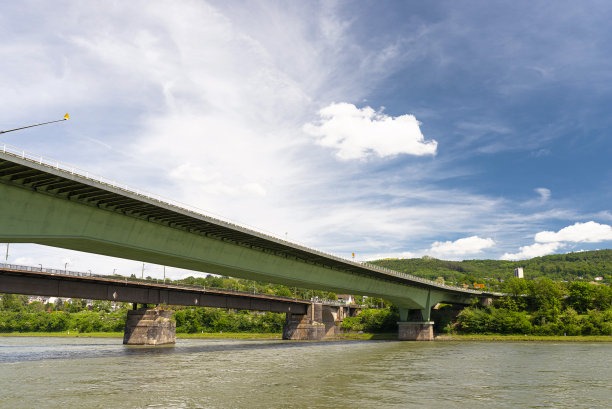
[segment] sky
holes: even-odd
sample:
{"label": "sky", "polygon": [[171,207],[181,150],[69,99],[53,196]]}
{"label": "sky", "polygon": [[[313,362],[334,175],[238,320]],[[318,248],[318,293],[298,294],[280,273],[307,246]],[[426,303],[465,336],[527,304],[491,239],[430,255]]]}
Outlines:
{"label": "sky", "polygon": [[[604,1],[436,1],[180,1],[29,1],[0,3],[0,130],[71,116],[69,121],[0,135],[0,142],[65,162],[109,178],[198,207],[207,215],[218,215],[310,247],[357,260],[429,256],[447,260],[484,259],[518,260],[545,255],[612,247],[612,148],[610,108],[612,104],[612,3]],[[9,248],[9,263],[108,273],[141,273],[142,263],[29,244],[12,244]],[[163,267],[145,263],[145,275],[161,276]],[[177,278],[194,273],[168,268],[168,275]]]}

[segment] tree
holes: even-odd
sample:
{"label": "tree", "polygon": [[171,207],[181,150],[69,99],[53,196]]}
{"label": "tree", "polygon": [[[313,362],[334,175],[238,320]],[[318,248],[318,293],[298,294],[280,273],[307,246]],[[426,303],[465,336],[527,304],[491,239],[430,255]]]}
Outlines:
{"label": "tree", "polygon": [[555,308],[560,309],[562,299],[564,295],[564,292],[561,286],[550,279],[545,277],[529,282],[529,292],[535,303],[535,309],[550,308]]}
{"label": "tree", "polygon": [[527,293],[528,287],[526,280],[515,277],[511,277],[505,284],[505,291],[515,297],[521,296]]}
{"label": "tree", "polygon": [[24,295],[8,294],[3,294],[0,303],[0,309],[4,311],[19,311],[23,309],[28,303],[28,297]]}
{"label": "tree", "polygon": [[595,285],[594,288],[594,296],[593,307],[603,311],[604,310],[612,308],[612,287],[604,285]]}
{"label": "tree", "polygon": [[291,297],[293,296],[289,288],[285,287],[280,287],[282,288],[277,289],[275,295],[280,296],[287,297]]}
{"label": "tree", "polygon": [[55,303],[54,307],[55,311],[63,311],[64,309],[64,301],[60,298],[58,297]]}
{"label": "tree", "polygon": [[566,301],[568,305],[574,309],[579,313],[584,314],[590,309],[593,309],[593,303],[595,296],[594,286],[586,282],[578,281],[570,283],[569,290],[569,294]]}

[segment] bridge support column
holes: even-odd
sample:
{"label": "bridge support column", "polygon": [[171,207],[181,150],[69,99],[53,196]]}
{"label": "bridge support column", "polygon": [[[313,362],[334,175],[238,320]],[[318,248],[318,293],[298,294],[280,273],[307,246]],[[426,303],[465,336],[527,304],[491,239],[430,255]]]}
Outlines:
{"label": "bridge support column", "polygon": [[482,297],[484,298],[480,298],[479,301],[480,305],[484,306],[488,306],[492,305],[493,301],[493,298],[491,297]]}
{"label": "bridge support column", "polygon": [[417,341],[433,341],[434,339],[433,326],[434,322],[430,320],[431,309],[429,307],[429,296],[427,309],[419,310],[410,310],[406,308],[399,308],[400,321],[398,323],[398,340]]}
{"label": "bridge support column", "polygon": [[398,322],[398,340],[417,341],[434,341],[433,324],[432,320],[427,322]]}
{"label": "bridge support column", "polygon": [[325,335],[325,325],[322,321],[322,314],[323,306],[319,303],[312,303],[308,308],[306,315],[287,313],[285,324],[283,328],[283,339],[288,340],[321,340]]}
{"label": "bridge support column", "polygon": [[172,311],[162,310],[158,308],[148,309],[150,308],[141,308],[136,310],[129,310],[127,316],[125,326],[123,344],[132,345],[154,345],[171,344],[175,343],[176,335],[176,324],[172,319]]}

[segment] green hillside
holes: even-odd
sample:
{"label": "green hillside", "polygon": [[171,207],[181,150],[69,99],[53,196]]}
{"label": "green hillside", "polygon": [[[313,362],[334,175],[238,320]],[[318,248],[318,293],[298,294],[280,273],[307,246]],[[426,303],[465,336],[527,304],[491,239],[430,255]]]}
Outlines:
{"label": "green hillside", "polygon": [[455,283],[464,283],[483,282],[486,278],[491,283],[512,278],[514,268],[523,267],[526,280],[541,277],[547,277],[556,281],[572,281],[579,280],[592,281],[596,277],[603,277],[606,283],[612,283],[612,250],[606,250],[588,251],[539,257],[527,260],[518,261],[484,260],[446,261],[425,256],[417,259],[385,259],[373,261],[372,263],[398,271],[433,280],[442,276],[446,282]]}

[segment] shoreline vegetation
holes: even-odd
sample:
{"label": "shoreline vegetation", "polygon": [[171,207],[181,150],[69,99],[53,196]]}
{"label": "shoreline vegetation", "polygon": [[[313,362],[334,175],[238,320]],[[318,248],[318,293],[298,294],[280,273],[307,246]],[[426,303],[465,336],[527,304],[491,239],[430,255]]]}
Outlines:
{"label": "shoreline vegetation", "polygon": [[[440,340],[545,340],[564,341],[576,339],[583,340],[612,340],[612,249],[533,258],[519,262],[506,262],[490,260],[444,261],[426,257],[419,259],[387,259],[373,262],[396,270],[427,278],[437,277],[437,281],[448,284],[477,283],[506,294],[484,306],[475,297],[469,306],[445,304],[439,304],[430,312],[435,332]],[[0,333],[26,334],[31,333],[49,334],[76,333],[80,335],[101,333],[105,336],[121,336],[130,304],[78,299],[54,299],[11,294],[0,294]],[[161,306],[173,311],[178,338],[233,338],[280,339],[286,314],[203,307]],[[400,316],[398,307],[381,299],[355,295],[354,302],[364,307],[356,317],[345,317],[341,325],[342,334],[337,339],[395,339],[397,333]],[[188,277],[171,283],[229,289],[305,299],[338,300],[336,293],[287,287],[282,285],[209,275],[205,277]],[[511,268],[525,266],[525,279],[512,277]]]}
{"label": "shoreline vegetation", "polygon": [[[445,342],[450,341],[474,341],[497,342],[612,342],[612,336],[599,335],[595,336],[583,336],[531,335],[501,334],[478,334],[462,335],[436,334],[435,341]],[[123,338],[123,332],[87,332],[65,331],[63,332],[22,332],[0,333],[0,337],[55,337],[78,338]],[[282,333],[197,333],[193,334],[183,333],[176,333],[177,339],[226,339],[267,340],[282,340]],[[392,340],[397,340],[397,333],[341,333],[334,337],[322,341]]]}

